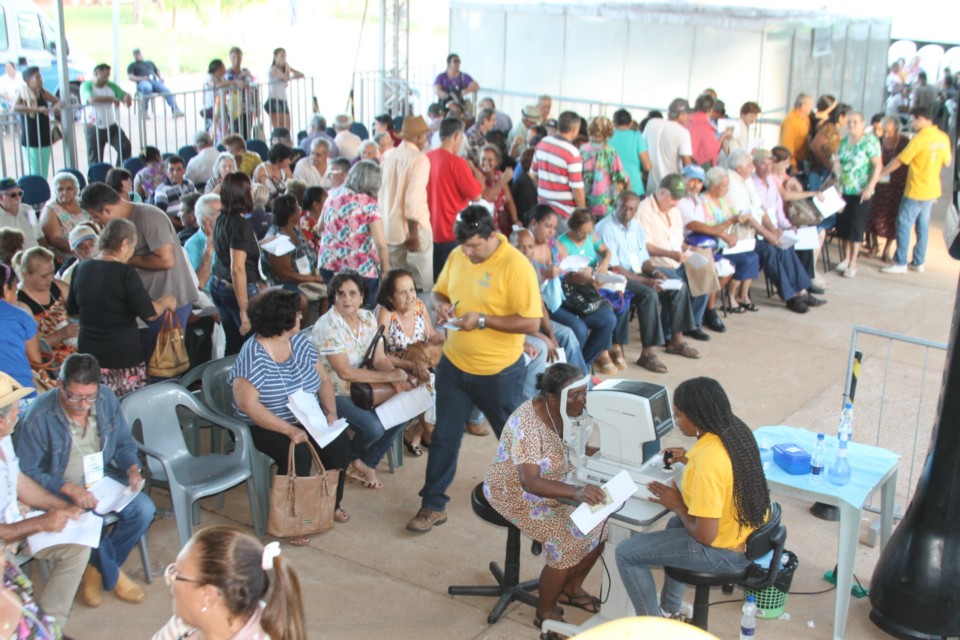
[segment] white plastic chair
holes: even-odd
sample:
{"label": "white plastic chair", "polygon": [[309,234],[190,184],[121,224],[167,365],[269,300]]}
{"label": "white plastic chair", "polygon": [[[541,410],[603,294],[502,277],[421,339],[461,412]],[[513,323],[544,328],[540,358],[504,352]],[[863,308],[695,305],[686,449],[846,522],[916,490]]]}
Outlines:
{"label": "white plastic chair", "polygon": [[[250,454],[253,447],[248,428],[238,421],[218,414],[204,406],[189,392],[176,382],[168,381],[148,386],[125,396],[121,402],[121,408],[138,442],[140,450],[147,456],[146,472],[150,483],[164,485],[169,489],[181,546],[185,545],[193,532],[195,503],[202,498],[222,493],[245,481],[256,535],[262,535],[262,524],[257,502],[255,486],[251,475]],[[213,453],[196,457],[189,452],[180,427],[177,412],[177,407],[184,407],[200,418],[231,432],[235,439],[235,449],[229,454]]]}

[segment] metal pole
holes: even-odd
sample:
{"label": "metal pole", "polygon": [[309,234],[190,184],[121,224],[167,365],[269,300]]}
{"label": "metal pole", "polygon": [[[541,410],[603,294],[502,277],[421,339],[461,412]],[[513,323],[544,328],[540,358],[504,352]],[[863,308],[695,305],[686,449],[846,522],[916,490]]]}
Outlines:
{"label": "metal pole", "polygon": [[113,46],[113,81],[119,85],[120,53],[120,0],[113,0],[112,5],[112,24]]}
{"label": "metal pole", "polygon": [[61,123],[63,136],[64,154],[64,161],[66,166],[75,167],[77,162],[74,133],[74,111],[68,107],[72,106],[67,62],[67,42],[65,34],[65,24],[63,0],[56,0],[59,38],[57,50],[60,96],[63,103],[67,107],[65,116],[61,116]]}

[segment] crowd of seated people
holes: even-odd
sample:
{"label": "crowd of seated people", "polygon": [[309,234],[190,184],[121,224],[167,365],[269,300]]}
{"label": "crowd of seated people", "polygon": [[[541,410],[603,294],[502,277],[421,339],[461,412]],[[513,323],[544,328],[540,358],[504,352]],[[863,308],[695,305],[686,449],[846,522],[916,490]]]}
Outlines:
{"label": "crowd of seated people", "polygon": [[[37,214],[20,204],[15,181],[0,180],[0,255],[2,348],[0,370],[39,393],[64,393],[63,366],[74,356],[91,357],[99,377],[80,380],[76,406],[117,399],[156,380],[145,373],[165,314],[172,313],[183,327],[211,314],[224,338],[198,357],[238,356],[230,374],[234,416],[250,425],[255,446],[286,470],[290,442],[299,474],[310,468],[309,436],[286,403],[297,388],[316,397],[329,423],[345,416],[350,428],[320,454],[325,466],[342,471],[336,489],[336,522],[351,519],[343,504],[348,479],[367,489],[386,490],[376,468],[400,438],[412,456],[426,458],[422,506],[407,528],[421,534],[446,521],[444,507],[464,432],[514,437],[525,422],[549,431],[562,387],[585,378],[587,386],[625,370],[632,332],[641,376],[663,374],[669,357],[696,359],[709,355],[688,341],[706,343],[729,329],[718,312],[745,329],[752,313],[775,308],[755,301],[750,290],[761,271],[791,312],[802,313],[822,304],[828,281],[815,270],[824,233],[835,233],[842,245],[841,275],[855,277],[864,240],[866,258],[882,254],[904,272],[912,225],[919,233],[910,269],[923,271],[925,207],[941,194],[927,185],[933,170],[913,141],[941,142],[930,110],[912,108],[913,142],[902,136],[897,119],[878,120],[879,140],[862,115],[830,96],[800,96],[783,125],[780,145],[768,150],[756,142],[759,105],[745,102],[735,126],[719,131],[722,104],[707,91],[693,102],[675,98],[662,116],[637,123],[627,110],[587,120],[570,110],[553,117],[547,95],[522,110],[516,126],[487,99],[474,119],[459,93],[477,83],[461,77],[458,57],[438,83],[439,101],[425,118],[409,115],[398,130],[385,118],[372,141],[359,140],[345,115],[335,117],[333,138],[316,122],[300,148],[278,126],[266,162],[247,150],[239,134],[224,138],[225,152],[216,152],[201,135],[203,166],[146,146],[136,176],[120,168],[82,190],[69,172],[52,177],[54,198]],[[351,394],[351,385],[384,385],[401,394],[421,386],[429,390],[431,408],[407,423],[388,424]],[[554,597],[598,606],[580,585],[604,540],[580,539],[571,558],[551,557],[544,577]],[[511,469],[526,466],[524,449],[516,447],[487,474],[488,492],[521,484],[564,498],[526,469],[517,481]],[[829,187],[838,189],[846,207],[829,216],[816,215],[818,201]],[[789,240],[799,227],[813,227],[818,247],[796,251]],[[132,591],[113,574],[98,575],[104,588]],[[279,98],[270,99],[278,122],[288,116]],[[278,54],[273,66],[292,71]],[[384,342],[372,345],[382,325]],[[568,364],[544,376],[560,360]]]}

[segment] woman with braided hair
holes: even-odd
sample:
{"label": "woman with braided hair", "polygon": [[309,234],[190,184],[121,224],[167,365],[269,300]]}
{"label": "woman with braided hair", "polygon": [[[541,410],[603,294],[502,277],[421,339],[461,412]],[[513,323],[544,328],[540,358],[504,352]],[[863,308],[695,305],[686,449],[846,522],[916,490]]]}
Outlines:
{"label": "woman with braided hair", "polygon": [[650,500],[667,508],[674,513],[665,530],[633,537],[617,545],[616,556],[620,575],[638,615],[661,615],[674,618],[680,610],[685,585],[665,576],[659,604],[651,568],[667,565],[688,570],[709,571],[746,569],[752,561],[745,557],[745,542],[752,532],[766,522],[770,505],[768,489],[755,439],[746,424],[733,413],[728,398],[719,383],[712,378],[700,377],[682,382],[673,393],[674,422],[684,436],[697,438],[697,444],[687,452],[682,448],[666,449],[669,461],[685,463],[681,488],[652,481],[647,487],[652,495]]}

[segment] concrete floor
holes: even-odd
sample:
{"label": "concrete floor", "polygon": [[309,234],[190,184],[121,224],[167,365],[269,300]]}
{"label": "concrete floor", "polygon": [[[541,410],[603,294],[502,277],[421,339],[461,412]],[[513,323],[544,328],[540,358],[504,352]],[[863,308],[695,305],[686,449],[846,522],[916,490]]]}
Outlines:
{"label": "concrete floor", "polygon": [[[423,536],[410,535],[403,527],[417,509],[426,458],[409,458],[394,476],[382,469],[383,491],[370,491],[351,483],[344,501],[353,518],[301,548],[283,545],[283,554],[299,568],[311,638],[437,638],[462,639],[536,638],[531,607],[515,604],[495,626],[485,623],[491,599],[447,596],[447,585],[489,583],[488,562],[503,559],[504,532],[479,520],[470,509],[468,496],[495,450],[494,438],[465,437],[456,479],[450,490],[449,523]],[[859,324],[937,341],[947,342],[958,277],[958,264],[947,256],[938,224],[930,236],[926,273],[888,276],[878,273],[879,262],[865,259],[855,280],[830,275],[829,304],[801,316],[787,311],[778,299],[767,299],[761,280],[754,284],[753,297],[761,311],[727,318],[728,331],[696,346],[704,356],[697,361],[662,355],[671,372],[657,377],[632,365],[623,377],[650,379],[670,387],[691,376],[710,375],[722,381],[738,414],[752,427],[786,424],[832,433],[836,430],[852,326]],[[878,441],[902,454],[898,502],[904,510],[916,480],[910,461],[924,459],[934,416],[945,354],[929,350],[925,370],[923,349],[888,347],[882,340],[870,339],[863,344],[865,357],[856,410],[855,439],[874,443],[878,425],[883,429]],[[66,631],[75,638],[149,638],[172,612],[169,594],[159,575],[147,589],[148,599],[140,606],[125,605],[108,594],[96,612],[77,602]],[[819,521],[806,513],[809,505],[780,497],[788,530],[787,546],[801,558],[791,589],[798,592],[820,591],[830,586],[821,578],[836,562],[837,524]],[[791,620],[759,620],[758,637],[831,639],[835,593],[790,596],[786,608]],[[215,500],[204,502],[202,525],[225,524],[247,528],[251,524],[244,489],[230,491],[224,511],[215,511]],[[160,518],[151,528],[150,545],[155,575],[174,560],[178,547],[174,522]],[[852,601],[846,638],[857,639],[886,637],[869,621],[869,600]],[[740,606],[724,603],[710,609],[711,631],[719,638],[737,638]],[[860,544],[855,575],[867,586],[880,550]],[[525,541],[521,578],[536,578],[543,561],[530,555]],[[586,585],[593,593],[600,591],[604,568],[599,565]],[[142,582],[139,558],[133,553],[126,569]],[[159,507],[167,504],[164,492],[156,489],[153,496]],[[890,362],[885,394],[881,394],[885,363]],[[587,615],[574,609],[567,618],[577,622]],[[716,590],[713,601],[731,600]],[[914,447],[914,424],[921,428]],[[871,515],[861,531],[864,540]],[[919,417],[915,413],[922,389]]]}

